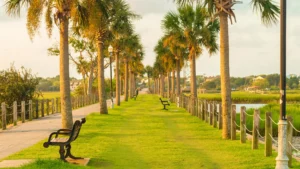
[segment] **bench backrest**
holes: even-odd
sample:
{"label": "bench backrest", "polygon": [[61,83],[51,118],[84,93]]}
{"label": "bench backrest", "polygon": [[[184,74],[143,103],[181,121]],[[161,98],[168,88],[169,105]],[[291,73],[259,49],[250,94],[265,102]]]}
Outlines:
{"label": "bench backrest", "polygon": [[81,122],[78,120],[76,120],[73,126],[70,137],[68,141],[68,142],[72,142],[72,141],[76,140],[77,136],[78,137],[82,124],[83,123],[86,121]]}

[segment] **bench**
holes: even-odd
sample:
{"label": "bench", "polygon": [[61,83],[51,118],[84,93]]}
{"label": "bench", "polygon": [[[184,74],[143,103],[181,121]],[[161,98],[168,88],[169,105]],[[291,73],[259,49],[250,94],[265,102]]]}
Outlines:
{"label": "bench", "polygon": [[[69,157],[73,159],[84,159],[80,157],[76,157],[71,154],[71,143],[76,140],[79,134],[82,124],[84,124],[86,121],[85,117],[80,120],[76,120],[73,126],[72,130],[68,129],[60,129],[55,132],[51,133],[49,136],[48,141],[43,144],[44,147],[47,148],[50,146],[58,146],[60,147],[59,151],[60,157],[60,159],[66,162],[66,158]],[[64,137],[59,137],[57,136],[61,135]],[[66,149],[66,153],[65,151]]]}
{"label": "bench", "polygon": [[133,94],[132,99],[136,100],[137,96],[135,94],[134,96]]}
{"label": "bench", "polygon": [[163,100],[160,98],[159,98],[161,102],[161,103],[164,107],[163,110],[169,110],[167,109],[166,108],[167,105],[170,106],[169,102],[167,100]]}

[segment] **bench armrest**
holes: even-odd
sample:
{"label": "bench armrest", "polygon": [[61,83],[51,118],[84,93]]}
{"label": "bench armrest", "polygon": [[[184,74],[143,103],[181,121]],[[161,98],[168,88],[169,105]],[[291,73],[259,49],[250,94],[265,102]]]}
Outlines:
{"label": "bench armrest", "polygon": [[56,139],[60,133],[62,135],[70,134],[71,130],[69,129],[60,129],[58,130],[56,131],[58,132],[53,132],[49,135],[48,142],[50,142],[53,136],[54,134]]}

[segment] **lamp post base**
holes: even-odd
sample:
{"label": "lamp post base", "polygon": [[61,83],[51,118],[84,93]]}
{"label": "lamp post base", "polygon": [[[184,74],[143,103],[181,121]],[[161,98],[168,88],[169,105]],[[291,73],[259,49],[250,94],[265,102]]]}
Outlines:
{"label": "lamp post base", "polygon": [[287,146],[287,121],[285,120],[279,120],[278,127],[278,156],[276,158],[276,165],[275,169],[289,169],[288,164],[288,160],[289,160],[286,154]]}

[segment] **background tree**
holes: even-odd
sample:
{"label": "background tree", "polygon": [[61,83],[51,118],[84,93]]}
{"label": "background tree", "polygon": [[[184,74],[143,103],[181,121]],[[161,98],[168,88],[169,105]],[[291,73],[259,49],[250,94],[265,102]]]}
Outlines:
{"label": "background tree", "polygon": [[18,70],[13,66],[12,64],[10,68],[6,70],[0,71],[0,102],[4,102],[9,105],[11,105],[15,101],[20,102],[26,100],[26,101],[31,100],[33,99],[35,95],[38,96],[41,94],[37,91],[37,86],[39,83],[39,78],[32,74],[31,70],[26,68],[22,67]]}

